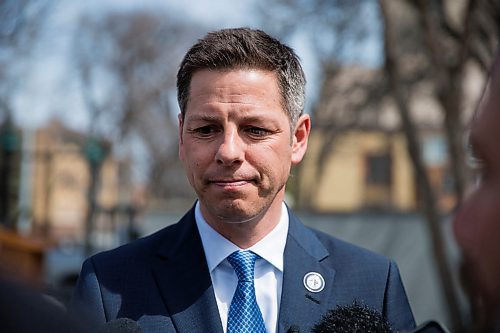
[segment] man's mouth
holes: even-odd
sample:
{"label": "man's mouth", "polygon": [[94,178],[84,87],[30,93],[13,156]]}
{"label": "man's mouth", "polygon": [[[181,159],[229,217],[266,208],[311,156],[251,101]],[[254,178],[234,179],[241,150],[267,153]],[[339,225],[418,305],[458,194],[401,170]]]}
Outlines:
{"label": "man's mouth", "polygon": [[211,180],[208,182],[219,186],[242,186],[252,182],[254,181],[250,179],[220,179],[222,180],[214,179],[216,180]]}
{"label": "man's mouth", "polygon": [[218,178],[219,177],[215,177],[213,178],[209,178],[207,182],[207,183],[225,188],[234,188],[247,185],[247,184],[251,184],[256,182],[255,178],[249,177],[236,177],[228,178],[224,177]]}

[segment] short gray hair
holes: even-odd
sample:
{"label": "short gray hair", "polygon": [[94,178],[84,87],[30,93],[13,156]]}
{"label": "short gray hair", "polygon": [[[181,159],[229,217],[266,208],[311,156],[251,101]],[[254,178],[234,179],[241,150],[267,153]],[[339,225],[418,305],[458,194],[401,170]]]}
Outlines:
{"label": "short gray hair", "polygon": [[306,79],[299,58],[293,49],[262,31],[248,28],[236,28],[232,29],[224,29],[208,33],[205,37],[201,39],[189,49],[181,63],[177,75],[177,97],[183,119],[184,118],[189,97],[190,83],[195,72],[203,69],[220,70],[243,69],[255,69],[266,70],[276,73],[284,107],[292,128],[296,125],[298,119],[303,112],[305,101],[305,89]]}

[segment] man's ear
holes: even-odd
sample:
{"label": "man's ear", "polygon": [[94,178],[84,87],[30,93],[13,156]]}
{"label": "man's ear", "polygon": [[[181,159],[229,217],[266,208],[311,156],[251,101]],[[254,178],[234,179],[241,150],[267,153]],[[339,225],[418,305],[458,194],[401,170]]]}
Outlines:
{"label": "man's ear", "polygon": [[310,133],[311,125],[310,116],[307,114],[303,114],[305,115],[300,116],[298,120],[293,134],[292,151],[292,156],[291,160],[292,164],[298,164],[303,158],[307,149],[308,138]]}
{"label": "man's ear", "polygon": [[182,162],[183,160],[183,139],[182,135],[184,122],[183,120],[183,116],[180,112],[178,115],[178,148],[179,158]]}

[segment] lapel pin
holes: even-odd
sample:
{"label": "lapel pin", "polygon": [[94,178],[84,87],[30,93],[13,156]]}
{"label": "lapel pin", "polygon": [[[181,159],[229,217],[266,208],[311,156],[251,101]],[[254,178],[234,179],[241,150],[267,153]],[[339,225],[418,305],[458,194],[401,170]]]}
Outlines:
{"label": "lapel pin", "polygon": [[303,282],[306,289],[311,292],[316,293],[317,293],[323,290],[325,286],[325,282],[321,274],[320,274],[316,272],[308,272],[304,277]]}

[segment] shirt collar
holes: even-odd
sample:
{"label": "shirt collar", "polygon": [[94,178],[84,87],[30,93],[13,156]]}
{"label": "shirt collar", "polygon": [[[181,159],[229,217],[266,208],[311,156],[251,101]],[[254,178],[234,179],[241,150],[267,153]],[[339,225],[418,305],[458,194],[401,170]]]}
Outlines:
{"label": "shirt collar", "polygon": [[[225,259],[232,253],[241,249],[225,238],[212,228],[206,221],[202,215],[199,202],[198,200],[195,207],[195,218],[204,249],[210,273]],[[257,254],[283,273],[283,256],[288,230],[289,220],[288,211],[285,204],[282,202],[282,209],[279,222],[271,232],[258,242],[248,249]]]}

